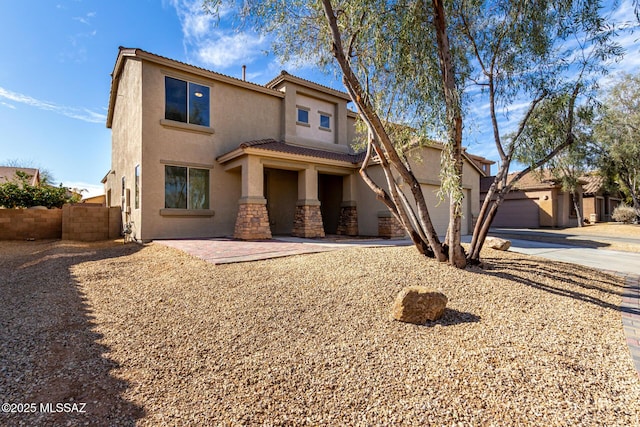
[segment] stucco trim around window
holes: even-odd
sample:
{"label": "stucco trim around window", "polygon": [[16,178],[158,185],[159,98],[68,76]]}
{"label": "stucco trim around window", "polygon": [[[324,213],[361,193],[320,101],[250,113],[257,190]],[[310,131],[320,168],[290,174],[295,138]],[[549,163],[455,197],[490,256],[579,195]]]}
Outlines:
{"label": "stucco trim around window", "polygon": [[166,208],[162,208],[159,212],[161,216],[186,217],[212,217],[216,214],[214,210],[198,209],[184,209]]}
{"label": "stucco trim around window", "polygon": [[165,165],[181,166],[186,167],[206,169],[214,169],[214,165],[210,164],[190,162],[175,161],[175,160],[160,159],[159,163]]}
{"label": "stucco trim around window", "polygon": [[178,129],[181,130],[194,132],[204,134],[215,134],[214,129],[210,127],[192,124],[176,121],[164,119],[160,119],[160,124],[165,127]]}
{"label": "stucco trim around window", "polygon": [[310,127],[310,119],[309,114],[311,110],[310,109],[310,108],[299,105],[296,105],[296,124],[300,126]]}

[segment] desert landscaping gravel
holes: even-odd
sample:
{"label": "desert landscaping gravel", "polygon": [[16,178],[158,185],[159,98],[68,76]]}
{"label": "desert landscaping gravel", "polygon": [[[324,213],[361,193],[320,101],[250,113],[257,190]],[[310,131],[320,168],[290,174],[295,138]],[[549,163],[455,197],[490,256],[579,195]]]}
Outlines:
{"label": "desert landscaping gravel", "polygon": [[[84,412],[0,413],[0,425],[111,425],[115,426],[210,425],[358,425],[473,425],[572,425],[640,426],[640,383],[625,342],[619,306],[623,289],[622,280],[593,270],[507,252],[484,251],[485,266],[461,271],[421,257],[412,247],[351,249],[248,263],[215,266],[168,247],[154,244],[143,246],[111,242],[95,244],[38,241],[32,242],[0,242],[0,403],[84,403]],[[444,293],[450,300],[443,319],[420,327],[389,320],[390,309],[397,292],[409,285],[425,285]]]}

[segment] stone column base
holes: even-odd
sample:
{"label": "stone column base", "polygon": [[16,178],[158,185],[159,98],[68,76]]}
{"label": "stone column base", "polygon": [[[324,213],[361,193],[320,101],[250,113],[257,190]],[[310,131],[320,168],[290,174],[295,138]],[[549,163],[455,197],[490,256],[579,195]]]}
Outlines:
{"label": "stone column base", "polygon": [[403,237],[407,234],[406,233],[400,222],[395,218],[391,212],[387,211],[378,212],[378,236],[386,238]]}
{"label": "stone column base", "polygon": [[341,206],[339,219],[336,233],[339,235],[358,236],[358,221],[357,210],[355,202],[344,202]]}
{"label": "stone column base", "polygon": [[240,201],[234,232],[234,238],[245,240],[250,240],[271,239],[272,237],[266,205],[266,200],[262,201],[257,200],[252,202]]}
{"label": "stone column base", "polygon": [[319,202],[310,201],[305,201],[303,202],[298,202],[296,209],[294,223],[292,231],[293,236],[306,238],[323,237],[325,236]]}

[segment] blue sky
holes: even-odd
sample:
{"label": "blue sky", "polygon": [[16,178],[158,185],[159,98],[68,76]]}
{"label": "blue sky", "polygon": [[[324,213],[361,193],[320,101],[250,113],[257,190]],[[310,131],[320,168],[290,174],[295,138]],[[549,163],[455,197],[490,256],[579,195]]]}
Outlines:
{"label": "blue sky", "polygon": [[[285,68],[292,73],[340,89],[341,84],[317,73],[309,65],[296,68],[291,65],[284,67],[272,56],[265,54],[269,49],[269,41],[254,34],[238,33],[223,23],[217,28],[210,16],[201,13],[201,0],[75,0],[47,1],[21,0],[2,2],[0,18],[0,144],[0,164],[15,159],[49,170],[57,181],[67,186],[86,189],[92,194],[100,194],[103,190],[100,181],[110,168],[111,157],[110,146],[111,131],[106,128],[106,116],[112,72],[119,46],[134,47],[240,78],[242,65],[246,63],[248,80],[264,84]],[[640,66],[640,34],[624,35],[620,41],[627,50],[627,56],[616,68],[637,74]],[[493,141],[479,132],[465,143],[472,152],[496,159]],[[616,14],[619,20],[633,19],[630,1],[624,0]]]}

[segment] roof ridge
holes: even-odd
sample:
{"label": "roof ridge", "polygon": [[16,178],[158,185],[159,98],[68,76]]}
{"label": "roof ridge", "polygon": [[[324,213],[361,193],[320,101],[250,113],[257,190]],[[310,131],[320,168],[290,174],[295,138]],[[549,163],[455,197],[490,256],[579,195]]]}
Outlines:
{"label": "roof ridge", "polygon": [[139,48],[128,48],[121,46],[118,48],[122,51],[125,50],[130,50],[134,52],[141,52],[152,56],[184,65],[203,71],[224,77],[235,80],[242,83],[247,83],[261,88],[265,88],[267,86],[250,81],[246,80],[216,71],[179,60],[155,53]]}

